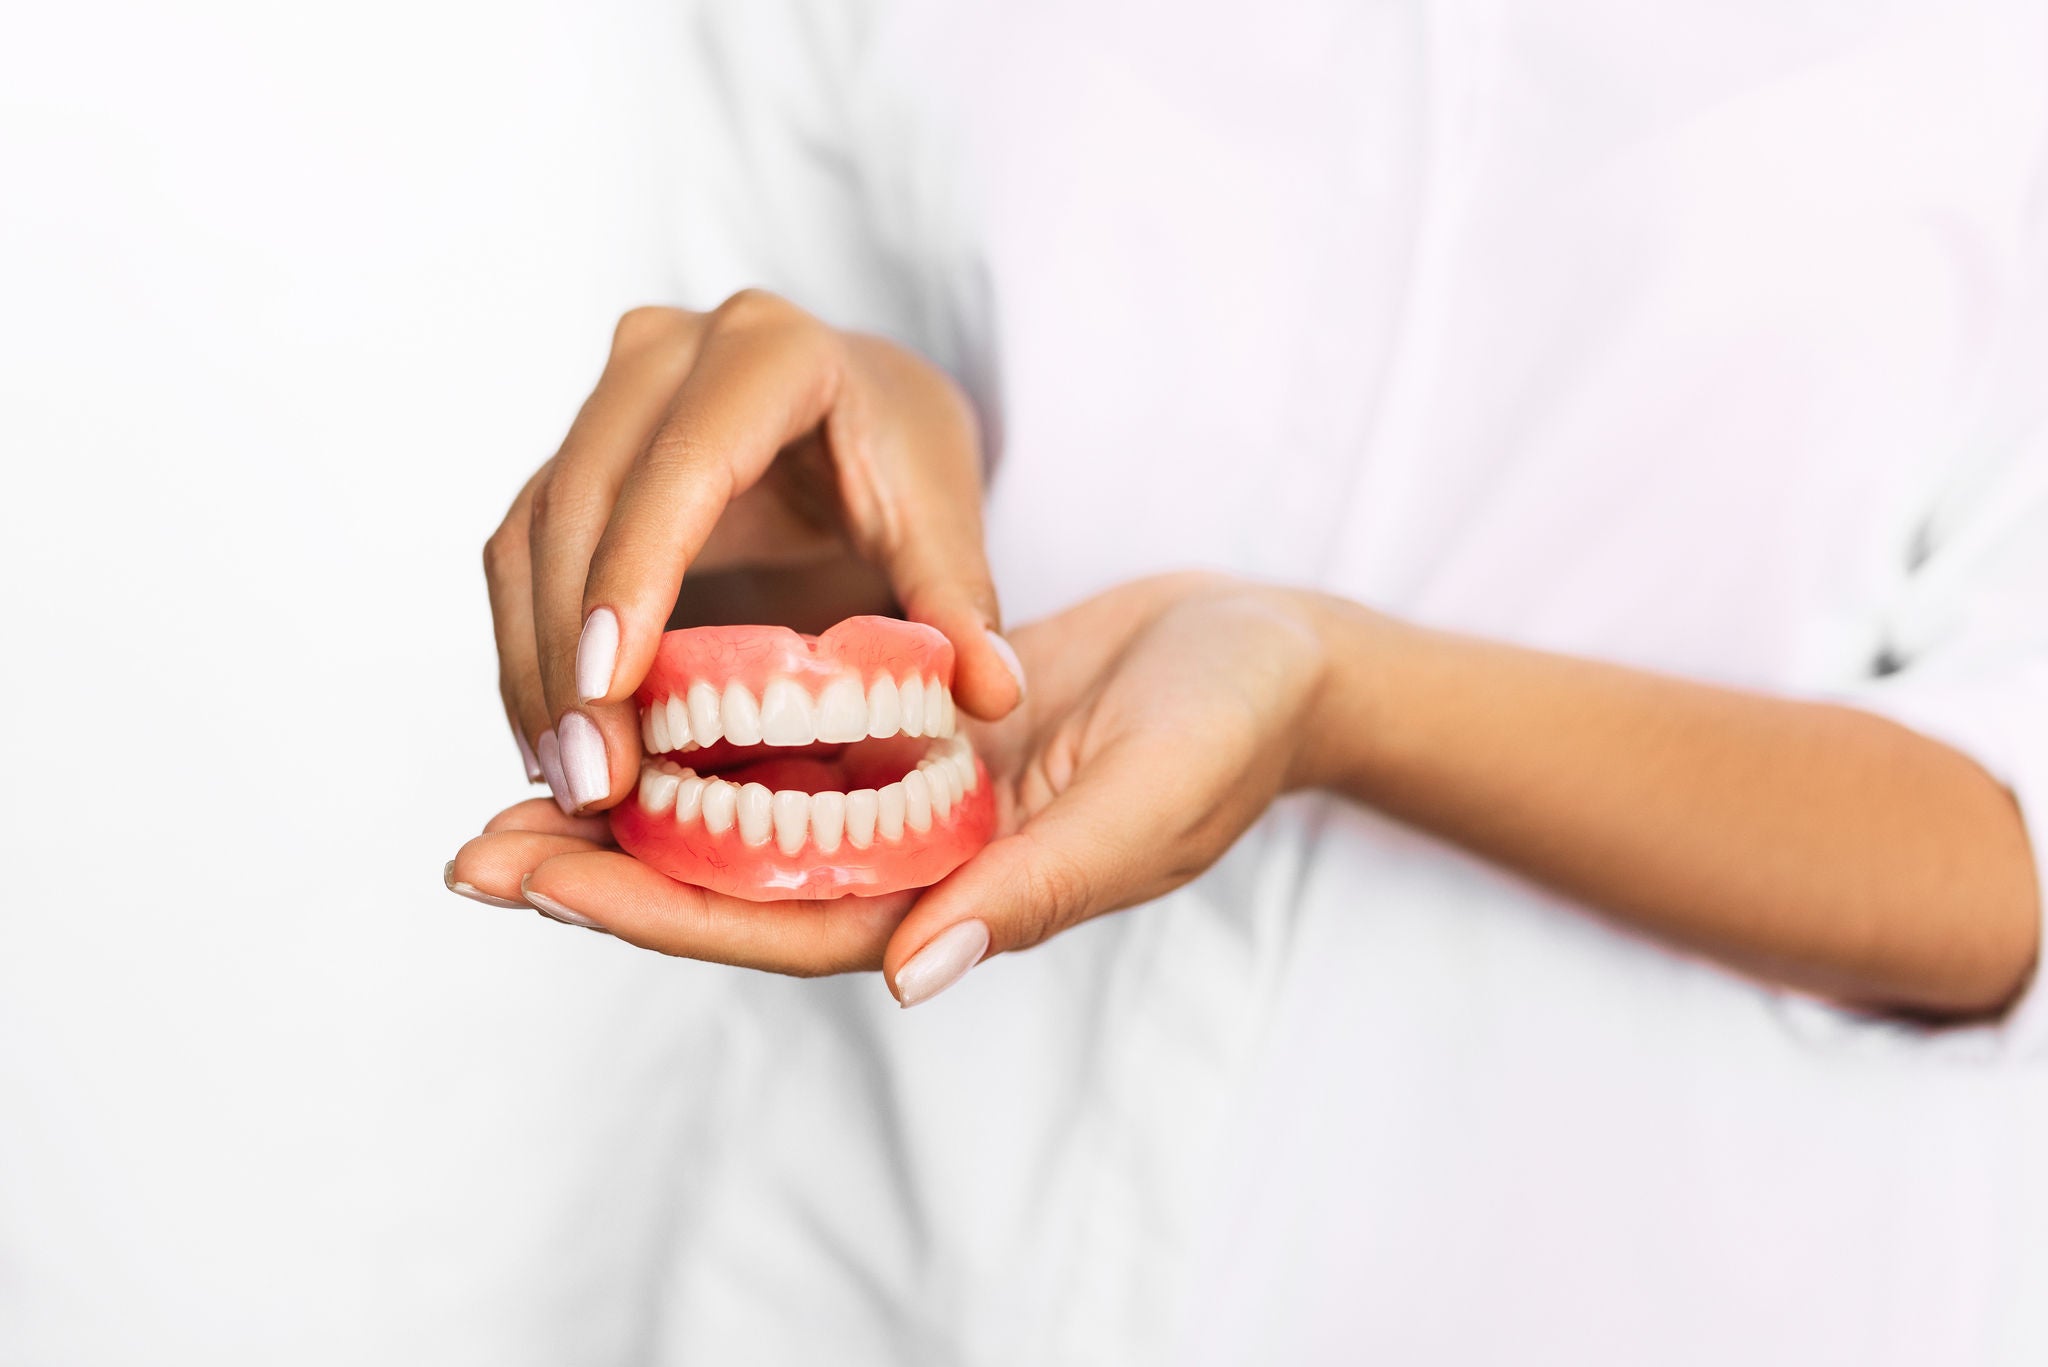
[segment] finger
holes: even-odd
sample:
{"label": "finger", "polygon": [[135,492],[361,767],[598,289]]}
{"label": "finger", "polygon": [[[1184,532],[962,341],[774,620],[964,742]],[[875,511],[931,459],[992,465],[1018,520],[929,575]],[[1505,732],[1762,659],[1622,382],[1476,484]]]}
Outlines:
{"label": "finger", "polygon": [[[1026,678],[1015,652],[1000,634],[1000,611],[982,536],[979,426],[970,403],[958,389],[937,379],[925,364],[897,347],[858,337],[851,344],[858,381],[827,419],[828,443],[838,463],[851,526],[868,532],[874,544],[862,547],[884,567],[906,618],[938,628],[955,645],[954,699],[971,715],[992,721],[1010,713],[1023,698]],[[874,412],[916,413],[915,423],[878,425],[870,419]],[[881,443],[904,440],[906,426],[916,434],[920,452],[879,449]]]}
{"label": "finger", "polygon": [[883,947],[909,901],[908,893],[876,899],[849,897],[820,901],[748,902],[676,882],[625,855],[608,852],[570,852],[548,859],[526,877],[525,892],[530,899],[587,919],[629,943],[673,955],[806,977],[874,968],[880,961]]}
{"label": "finger", "polygon": [[1175,837],[1157,830],[1156,774],[1170,772],[1170,756],[1149,754],[1133,743],[1109,746],[1013,835],[992,842],[923,896],[896,929],[883,957],[883,970],[892,990],[905,1007],[931,998],[989,955],[1033,945],[1078,922],[1163,892],[1192,873]]}
{"label": "finger", "polygon": [[545,466],[523,486],[503,521],[485,544],[483,561],[499,665],[500,692],[529,783],[542,781],[544,775],[535,749],[550,724],[539,679],[533,623],[531,570],[527,544],[532,489],[545,471]]}
{"label": "finger", "polygon": [[608,819],[601,817],[582,817],[564,814],[552,800],[536,798],[517,804],[493,816],[483,829],[486,834],[504,831],[529,831],[547,834],[575,836],[603,846],[612,843]]}
{"label": "finger", "polygon": [[446,881],[454,891],[459,884],[494,900],[495,904],[525,907],[529,905],[521,889],[522,880],[534,869],[555,855],[598,849],[593,843],[574,836],[527,831],[507,831],[477,836],[463,845],[448,868]]}
{"label": "finger", "polygon": [[730,502],[758,481],[782,447],[817,426],[839,393],[844,368],[835,334],[790,304],[758,291],[745,291],[724,303],[705,322],[695,361],[643,455],[624,476],[609,520],[588,559],[589,574],[576,608],[585,634],[579,672],[583,694],[608,703],[627,698],[646,676],[683,578]]}
{"label": "finger", "polygon": [[638,725],[631,705],[576,708],[580,698],[575,679],[577,643],[584,630],[583,597],[593,552],[602,537],[623,480],[652,437],[695,355],[699,316],[672,310],[637,310],[621,322],[609,362],[551,466],[532,492],[529,538],[531,592],[539,676],[547,715],[554,723],[565,792],[556,792],[567,810],[603,808],[630,789],[638,762]]}

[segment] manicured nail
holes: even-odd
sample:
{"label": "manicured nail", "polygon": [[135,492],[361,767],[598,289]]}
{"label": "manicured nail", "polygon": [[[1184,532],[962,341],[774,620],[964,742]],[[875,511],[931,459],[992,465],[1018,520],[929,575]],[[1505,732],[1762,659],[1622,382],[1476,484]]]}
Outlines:
{"label": "manicured nail", "polygon": [[546,896],[528,890],[524,893],[532,907],[543,915],[563,923],[587,929],[602,930],[598,923]]}
{"label": "manicured nail", "polygon": [[958,923],[937,935],[915,954],[896,974],[895,985],[900,1004],[907,1008],[928,1000],[948,988],[981,960],[989,948],[990,932],[985,923],[977,919]]}
{"label": "manicured nail", "polygon": [[521,730],[515,724],[513,732],[529,783],[538,783],[544,781],[544,775],[537,757]]}
{"label": "manicured nail", "polygon": [[1026,688],[1026,682],[1023,667],[1011,644],[1001,635],[990,629],[987,635],[992,648],[1012,675],[1017,687],[1019,699],[1023,698]]}
{"label": "manicured nail", "polygon": [[576,663],[576,677],[578,693],[584,702],[594,701],[604,696],[610,689],[616,667],[620,636],[618,620],[611,609],[601,606],[588,614],[579,641]]}
{"label": "manicured nail", "polygon": [[574,815],[576,805],[572,799],[562,764],[560,748],[555,731],[551,730],[542,733],[538,742],[538,762],[554,798],[565,815]]}
{"label": "manicured nail", "polygon": [[444,885],[452,892],[475,901],[496,907],[512,909],[524,907],[529,904],[501,898],[485,893],[468,883],[456,880],[454,876],[454,860],[449,860],[444,867]]}
{"label": "manicured nail", "polygon": [[584,714],[572,711],[564,715],[558,725],[561,761],[573,806],[579,808],[601,800],[609,794],[610,783],[609,766],[602,735],[592,721]]}

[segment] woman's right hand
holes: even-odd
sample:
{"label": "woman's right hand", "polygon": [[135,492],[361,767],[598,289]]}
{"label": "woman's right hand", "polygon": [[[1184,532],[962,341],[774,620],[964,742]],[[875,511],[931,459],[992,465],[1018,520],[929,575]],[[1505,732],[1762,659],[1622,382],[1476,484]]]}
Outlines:
{"label": "woman's right hand", "polygon": [[502,694],[531,779],[546,778],[564,812],[601,810],[625,796],[637,781],[641,739],[631,697],[654,659],[687,570],[827,568],[839,556],[871,566],[905,616],[943,631],[956,650],[955,698],[965,711],[989,720],[1010,712],[1022,696],[1022,674],[1003,638],[980,532],[981,463],[977,423],[966,399],[943,372],[881,339],[836,331],[776,295],[749,290],[706,313],[664,308],[637,308],[621,320],[603,373],[557,454],[531,477],[484,548]]}

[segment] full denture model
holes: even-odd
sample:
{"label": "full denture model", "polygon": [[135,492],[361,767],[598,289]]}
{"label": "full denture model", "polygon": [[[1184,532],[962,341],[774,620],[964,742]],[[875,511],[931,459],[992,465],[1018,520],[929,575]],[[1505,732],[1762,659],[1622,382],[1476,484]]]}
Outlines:
{"label": "full denture model", "polygon": [[874,895],[935,884],[989,840],[995,820],[989,777],[958,727],[952,696],[953,648],[940,632],[925,626],[882,617],[854,617],[815,637],[774,626],[702,627],[666,632],[653,666],[636,694],[645,753],[638,790],[612,812],[612,828],[623,849],[672,878],[753,901]]}

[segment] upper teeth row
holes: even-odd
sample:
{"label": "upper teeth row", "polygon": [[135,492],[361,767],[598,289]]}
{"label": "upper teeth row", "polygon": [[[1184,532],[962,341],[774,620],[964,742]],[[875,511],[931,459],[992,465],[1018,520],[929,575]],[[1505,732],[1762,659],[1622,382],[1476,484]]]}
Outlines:
{"label": "upper teeth row", "polygon": [[643,809],[653,816],[672,811],[679,825],[701,819],[708,832],[718,836],[737,825],[742,841],[749,846],[763,846],[772,835],[783,854],[795,856],[809,840],[822,854],[834,853],[843,841],[863,851],[877,840],[900,841],[906,829],[921,834],[929,830],[935,818],[942,821],[978,782],[973,755],[964,737],[940,745],[898,783],[848,793],[771,790],[758,782],[739,785],[717,778],[706,778],[662,758],[644,763],[637,797]]}
{"label": "upper teeth row", "polygon": [[950,691],[937,680],[912,675],[900,681],[884,675],[863,692],[859,680],[846,676],[829,682],[816,699],[794,678],[771,679],[759,700],[743,685],[734,680],[721,691],[703,680],[641,709],[642,743],[651,755],[709,745],[723,739],[737,745],[801,746],[815,742],[842,743],[894,735],[952,737],[957,717]]}

